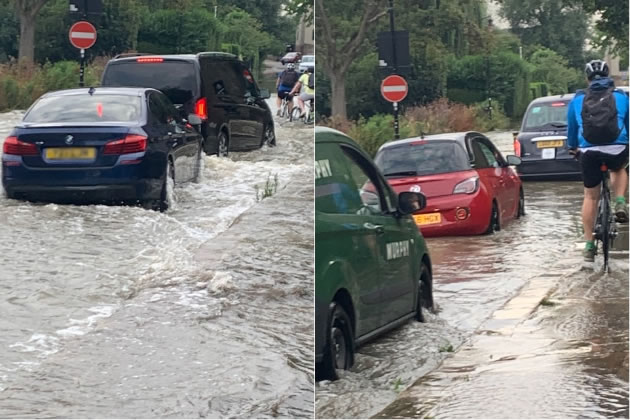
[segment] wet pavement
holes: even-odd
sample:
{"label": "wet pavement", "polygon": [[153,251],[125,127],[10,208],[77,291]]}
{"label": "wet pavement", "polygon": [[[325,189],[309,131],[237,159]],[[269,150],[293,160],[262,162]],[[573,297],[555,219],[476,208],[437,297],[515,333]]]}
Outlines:
{"label": "wet pavement", "polygon": [[[566,282],[572,285],[613,282],[620,307],[611,310],[609,318],[625,320],[614,327],[620,343],[625,333],[625,351],[627,365],[628,253],[620,252],[612,262],[613,274],[604,277],[600,272],[601,258],[583,271],[580,251],[582,247],[580,214],[583,186],[578,182],[538,182],[524,184],[527,216],[510,223],[495,235],[452,238],[432,238],[427,241],[434,268],[434,297],[439,309],[425,324],[412,322],[358,349],[355,366],[335,382],[324,381],[316,383],[316,418],[404,417],[409,416],[486,418],[493,417],[545,417],[541,407],[528,408],[527,403],[517,404],[519,392],[531,386],[512,372],[504,376],[515,376],[503,382],[489,375],[478,382],[479,391],[465,379],[459,380],[459,389],[438,375],[433,381],[431,371],[442,372],[441,363],[463,354],[471,339],[487,340],[488,345],[474,354],[486,364],[506,356],[506,360],[525,349],[540,349],[535,340],[526,344],[495,331],[508,326],[500,323],[485,326],[513,298],[526,290],[532,279],[541,279],[529,296],[529,309],[519,315],[526,317],[549,291],[557,288],[559,295],[553,299],[561,300],[561,281],[567,273],[576,273]],[[562,364],[552,373],[541,371],[541,378],[537,379],[531,365],[536,366],[536,358],[523,356],[522,368],[532,378],[531,387],[541,386],[541,392],[527,392],[532,395],[548,396],[549,414],[558,417],[571,417],[578,409],[568,408],[563,413],[564,396],[579,392],[592,403],[593,409],[604,404],[592,387],[571,387],[566,381],[579,381],[587,377],[594,384],[599,380],[597,375],[573,375],[575,369],[571,368],[561,371]],[[627,404],[627,379],[620,378],[601,392],[613,394],[612,400]],[[511,153],[511,133],[494,133],[491,138],[504,154]],[[568,386],[555,401],[539,383],[548,379],[555,387]],[[456,365],[465,371],[452,373],[462,378],[470,377],[465,366],[476,369],[475,361],[464,359]],[[489,400],[504,396],[515,397],[496,404],[506,409],[486,410]],[[590,308],[601,299],[595,295],[575,299],[584,299],[584,308]],[[555,347],[540,347],[541,354],[560,355]],[[546,338],[546,344],[561,343],[563,339]],[[588,323],[588,310],[584,309],[583,321]],[[551,327],[546,327],[536,334],[543,336]],[[416,386],[411,386],[424,376],[427,380]],[[625,313],[620,309],[625,299]],[[576,286],[572,290],[577,294],[580,288]],[[575,361],[576,367],[586,363]],[[566,297],[567,306],[573,299]]]}
{"label": "wet pavement", "polygon": [[[0,418],[50,417],[179,418],[214,417],[313,417],[313,281],[312,130],[302,124],[278,123],[277,128],[278,146],[246,153],[232,153],[229,159],[205,158],[202,182],[175,187],[176,205],[165,214],[131,207],[34,204],[0,198],[0,292],[0,326],[3,332],[0,342]],[[0,114],[0,135],[3,140],[22,113]],[[277,193],[261,201],[256,199],[268,178],[273,184],[277,175]]]}

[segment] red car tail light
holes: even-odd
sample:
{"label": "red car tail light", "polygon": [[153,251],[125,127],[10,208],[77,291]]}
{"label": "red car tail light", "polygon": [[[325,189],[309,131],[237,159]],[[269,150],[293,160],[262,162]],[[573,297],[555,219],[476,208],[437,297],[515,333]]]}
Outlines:
{"label": "red car tail light", "polygon": [[138,58],[136,61],[139,63],[160,63],[164,61],[165,60],[161,57],[141,57],[143,58]]}
{"label": "red car tail light", "polygon": [[513,144],[514,152],[516,156],[521,157],[521,144],[518,138],[514,138]]}
{"label": "red car tail light", "polygon": [[194,113],[198,116],[203,120],[205,120],[208,118],[207,111],[207,102],[205,97],[204,97],[200,99],[195,103]]}
{"label": "red car tail light", "polygon": [[146,150],[147,138],[143,136],[137,135],[128,135],[123,139],[117,140],[106,143],[104,148],[103,155],[117,155],[135,153],[142,152]]}
{"label": "red car tail light", "polygon": [[453,190],[453,194],[471,194],[477,191],[479,187],[479,176],[474,176],[458,183]]}
{"label": "red car tail light", "polygon": [[13,155],[27,156],[31,156],[38,155],[39,153],[36,145],[34,144],[21,141],[15,136],[11,136],[5,139],[3,147],[3,153]]}

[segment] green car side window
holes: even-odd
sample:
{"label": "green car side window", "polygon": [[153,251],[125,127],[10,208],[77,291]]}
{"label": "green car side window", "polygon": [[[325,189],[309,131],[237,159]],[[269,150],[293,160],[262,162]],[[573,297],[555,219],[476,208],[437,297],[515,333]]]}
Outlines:
{"label": "green car side window", "polygon": [[358,192],[361,202],[361,207],[357,213],[366,215],[373,214],[382,214],[381,195],[376,184],[364,169],[369,163],[363,159],[360,155],[350,148],[342,147],[344,158],[350,174],[352,178],[352,186]]}
{"label": "green car side window", "polygon": [[321,144],[317,146],[315,168],[315,182],[316,210],[324,213],[335,214],[357,214],[362,208],[361,198],[356,188],[354,187],[352,178],[349,172],[343,155],[336,144]]}

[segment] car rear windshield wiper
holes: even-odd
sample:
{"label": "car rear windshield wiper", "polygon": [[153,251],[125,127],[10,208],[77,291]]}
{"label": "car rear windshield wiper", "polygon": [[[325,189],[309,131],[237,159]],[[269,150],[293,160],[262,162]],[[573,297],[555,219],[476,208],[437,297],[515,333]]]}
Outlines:
{"label": "car rear windshield wiper", "polygon": [[408,171],[404,171],[392,172],[384,174],[384,176],[403,176],[418,175],[418,172],[414,170],[406,170]]}
{"label": "car rear windshield wiper", "polygon": [[560,128],[564,128],[568,126],[566,123],[557,122],[553,122],[548,125],[550,125],[554,127]]}

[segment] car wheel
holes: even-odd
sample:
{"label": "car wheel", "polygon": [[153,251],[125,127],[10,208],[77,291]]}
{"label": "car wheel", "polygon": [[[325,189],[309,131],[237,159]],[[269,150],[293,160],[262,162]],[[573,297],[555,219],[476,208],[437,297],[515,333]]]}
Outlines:
{"label": "car wheel", "polygon": [[338,379],[340,370],[347,370],[353,365],[354,359],[354,347],[352,327],[349,317],[343,308],[334,301],[330,307],[329,323],[327,326],[327,342],[322,363],[322,373],[324,378],[333,380]]}
{"label": "car wheel", "polygon": [[525,202],[523,190],[521,189],[519,193],[519,201],[517,213],[516,218],[521,218],[519,217],[525,216]]}
{"label": "car wheel", "polygon": [[426,320],[424,316],[423,308],[433,311],[434,305],[433,306],[432,283],[432,277],[428,266],[424,263],[422,263],[417,293],[416,308],[415,319],[419,322],[425,322]]}
{"label": "car wheel", "polygon": [[495,201],[493,201],[491,213],[488,227],[485,233],[487,234],[491,234],[491,233],[500,231],[500,221],[498,207]]}
{"label": "car wheel", "polygon": [[217,147],[217,156],[220,157],[227,157],[229,152],[229,142],[228,137],[225,131],[221,131],[218,136]]}
{"label": "car wheel", "polygon": [[199,148],[199,150],[197,158],[196,167],[196,174],[194,178],[194,182],[196,183],[200,183],[202,179],[203,172],[205,167],[205,161],[204,157],[205,153],[204,152],[204,147],[202,143],[200,150]]}
{"label": "car wheel", "polygon": [[174,197],[174,186],[175,174],[174,167],[170,158],[167,161],[166,174],[163,185],[159,205],[159,211],[164,212],[168,210],[173,205]]}
{"label": "car wheel", "polygon": [[270,147],[274,147],[276,144],[276,140],[274,128],[273,123],[268,123],[265,128],[263,132],[263,136],[261,142],[261,148],[265,144],[266,144]]}

